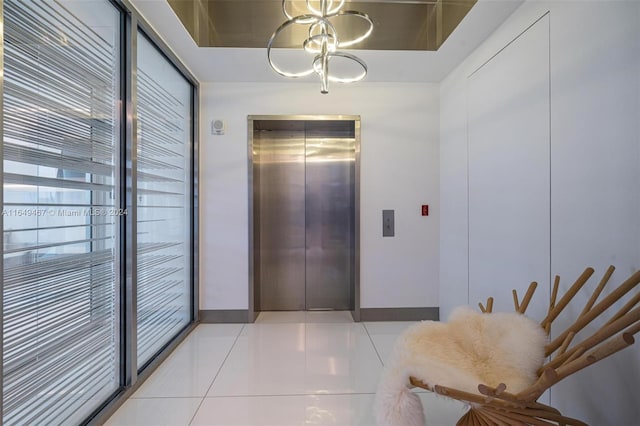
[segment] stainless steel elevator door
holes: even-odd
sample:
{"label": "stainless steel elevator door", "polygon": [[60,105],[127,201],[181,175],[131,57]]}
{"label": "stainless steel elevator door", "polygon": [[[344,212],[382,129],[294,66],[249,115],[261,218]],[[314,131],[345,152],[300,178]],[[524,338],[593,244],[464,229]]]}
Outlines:
{"label": "stainless steel elevator door", "polygon": [[354,125],[352,121],[278,121],[258,122],[253,131],[254,279],[257,284],[259,310],[353,309],[355,246],[355,146]]}
{"label": "stainless steel elevator door", "polygon": [[305,157],[304,123],[299,123],[299,129],[271,130],[261,131],[254,136],[254,175],[258,183],[253,188],[258,190],[254,195],[258,205],[256,209],[257,217],[259,243],[255,248],[257,252],[261,310],[305,310]]}
{"label": "stainless steel elevator door", "polygon": [[352,128],[344,128],[345,123],[316,121],[307,123],[305,131],[306,165],[306,309],[350,309],[351,301],[351,283],[353,278],[354,204],[354,186],[353,171],[355,164],[355,141]]}

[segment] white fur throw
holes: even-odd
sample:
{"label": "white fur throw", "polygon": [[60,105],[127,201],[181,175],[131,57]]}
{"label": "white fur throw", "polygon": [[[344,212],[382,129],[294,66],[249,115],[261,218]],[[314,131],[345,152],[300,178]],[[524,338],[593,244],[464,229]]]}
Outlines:
{"label": "white fur throw", "polygon": [[410,390],[409,377],[412,376],[431,386],[440,385],[478,394],[478,384],[484,384],[495,387],[502,383],[506,384],[508,392],[516,393],[530,386],[537,378],[536,373],[544,358],[544,346],[548,339],[539,324],[523,315],[515,313],[500,313],[482,314],[466,306],[453,310],[448,322],[423,321],[411,326],[400,335],[395,344],[394,350],[386,365],[377,392],[375,405],[377,424],[381,426],[425,426],[425,418],[421,402],[417,395]]}

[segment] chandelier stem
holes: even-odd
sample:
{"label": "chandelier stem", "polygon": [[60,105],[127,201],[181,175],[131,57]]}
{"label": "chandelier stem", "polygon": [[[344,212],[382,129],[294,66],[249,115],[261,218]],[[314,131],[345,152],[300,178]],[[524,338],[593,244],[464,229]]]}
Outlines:
{"label": "chandelier stem", "polygon": [[[321,77],[322,79],[321,94],[328,94],[328,80],[329,72],[328,65],[329,57],[328,59],[327,32],[327,27],[324,21],[321,24],[322,35],[323,34],[321,49],[322,63],[322,73]],[[321,0],[321,12],[324,17],[327,13],[327,0]]]}
{"label": "chandelier stem", "polygon": [[322,61],[321,75],[322,81],[321,94],[328,94],[328,81],[329,71],[328,66],[329,58],[327,54],[327,44],[326,40],[323,40],[321,53]]}

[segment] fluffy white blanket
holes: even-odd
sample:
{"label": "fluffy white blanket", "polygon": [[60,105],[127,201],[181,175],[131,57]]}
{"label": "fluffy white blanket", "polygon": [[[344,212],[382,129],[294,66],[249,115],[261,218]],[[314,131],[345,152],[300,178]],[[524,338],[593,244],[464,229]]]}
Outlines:
{"label": "fluffy white blanket", "polygon": [[506,384],[508,392],[516,393],[530,386],[536,380],[536,372],[543,362],[545,344],[548,338],[539,324],[523,315],[515,313],[500,313],[482,314],[468,307],[460,307],[453,311],[447,323],[431,321],[425,321],[412,325],[400,335],[395,344],[394,350],[385,367],[376,396],[376,418],[379,426],[425,426],[425,418],[421,402],[417,395],[410,390],[408,377],[412,376],[432,386],[441,385],[478,394],[478,384],[484,384],[495,387],[502,383]]}

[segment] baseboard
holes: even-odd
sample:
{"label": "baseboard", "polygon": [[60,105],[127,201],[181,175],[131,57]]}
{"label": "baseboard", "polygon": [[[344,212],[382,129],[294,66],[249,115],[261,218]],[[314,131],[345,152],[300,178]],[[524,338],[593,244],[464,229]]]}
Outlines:
{"label": "baseboard", "polygon": [[432,320],[439,320],[439,307],[413,307],[411,308],[360,308],[360,321],[409,321]]}
{"label": "baseboard", "polygon": [[[439,320],[439,307],[414,307],[410,308],[360,308],[359,313],[359,321],[409,321],[432,320]],[[199,312],[200,318],[200,323],[248,323],[249,314],[247,310],[240,309],[236,310],[202,310]]]}
{"label": "baseboard", "polygon": [[236,310],[199,310],[200,323],[248,323],[249,315],[248,310],[244,309],[240,309]]}

